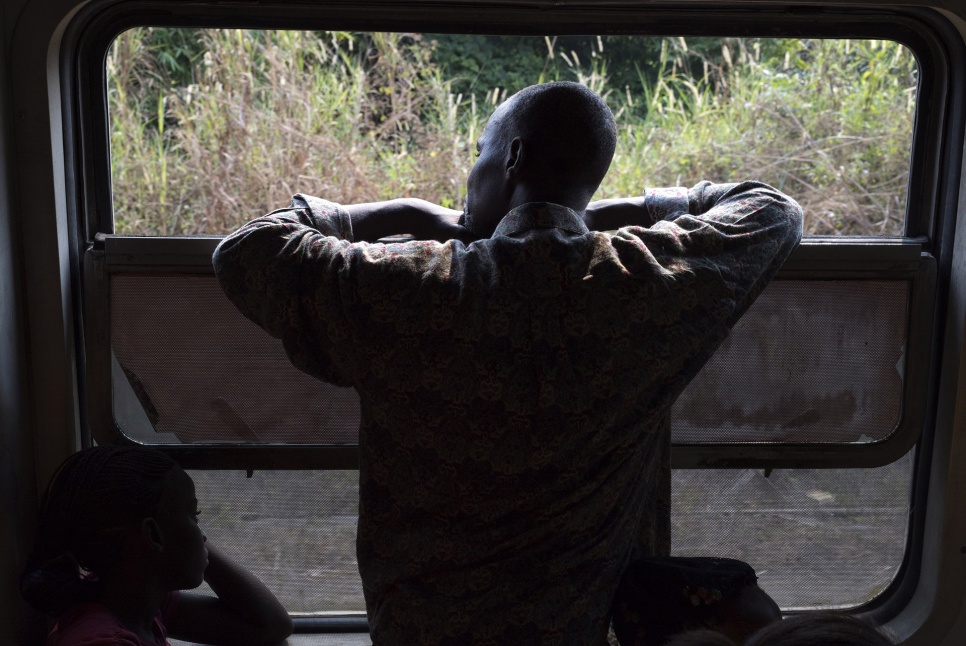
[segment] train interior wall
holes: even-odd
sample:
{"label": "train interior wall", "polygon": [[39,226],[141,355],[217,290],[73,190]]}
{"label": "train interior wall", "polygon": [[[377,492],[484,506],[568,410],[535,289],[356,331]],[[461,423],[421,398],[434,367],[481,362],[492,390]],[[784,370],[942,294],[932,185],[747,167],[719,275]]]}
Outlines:
{"label": "train interior wall", "polygon": [[0,525],[0,641],[7,643],[38,643],[43,633],[43,621],[26,606],[19,593],[19,578],[33,535],[37,498],[33,445],[34,435],[30,430],[26,401],[27,385],[24,357],[26,346],[24,327],[23,296],[27,283],[23,275],[20,248],[21,224],[15,202],[14,168],[10,62],[9,49],[15,22],[23,3],[6,1],[0,5],[0,33],[3,37],[3,46],[0,50],[0,183],[0,358],[0,494],[3,520]]}

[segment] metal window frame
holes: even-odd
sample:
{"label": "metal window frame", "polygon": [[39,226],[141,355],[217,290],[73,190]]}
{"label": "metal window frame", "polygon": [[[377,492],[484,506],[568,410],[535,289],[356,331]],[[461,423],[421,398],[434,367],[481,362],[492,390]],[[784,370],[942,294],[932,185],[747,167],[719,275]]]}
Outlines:
{"label": "metal window frame", "polygon": [[269,0],[246,5],[243,15],[229,2],[196,3],[189,0],[133,0],[129,2],[101,1],[86,6],[72,23],[66,40],[74,73],[65,75],[77,81],[70,91],[81,142],[76,154],[83,170],[78,238],[92,242],[98,233],[114,233],[104,59],[117,34],[139,25],[276,29],[479,33],[524,35],[601,33],[605,34],[761,37],[863,38],[890,39],[904,44],[916,55],[919,65],[918,104],[931,106],[917,113],[911,152],[905,236],[924,237],[927,252],[942,232],[934,226],[939,162],[937,141],[941,140],[949,71],[948,56],[934,29],[930,12],[913,9],[874,9],[810,6],[723,8],[705,3],[651,4],[636,6],[623,2],[594,2],[537,6],[520,2],[484,3],[471,0],[451,2],[324,2],[300,3]]}
{"label": "metal window frame", "polygon": [[[108,235],[113,230],[104,57],[115,35],[135,25],[378,30],[473,33],[613,33],[752,36],[886,38],[902,42],[914,52],[919,62],[919,106],[914,129],[907,200],[906,238],[809,238],[793,255],[778,277],[909,280],[912,284],[909,318],[909,351],[901,422],[894,433],[882,441],[860,444],[772,443],[676,444],[672,450],[673,465],[679,468],[873,467],[899,458],[917,441],[925,423],[934,318],[912,313],[934,310],[937,279],[936,253],[946,240],[940,227],[934,226],[941,157],[936,142],[942,139],[949,70],[947,55],[930,22],[934,18],[921,10],[875,10],[822,7],[732,8],[726,10],[707,4],[633,6],[620,3],[593,3],[559,8],[518,4],[490,5],[475,3],[313,3],[269,2],[248,6],[243,17],[229,11],[227,4],[138,0],[123,3],[95,2],[81,13],[71,26],[77,84],[74,105],[80,126],[82,168],[90,170],[81,180],[84,198],[78,238],[87,240],[84,256],[85,327],[89,422],[102,441],[127,441],[105,409],[109,404],[109,333],[104,300],[111,273],[129,269],[210,273],[210,253],[219,238],[136,238]],[[187,465],[221,468],[354,468],[357,454],[353,447],[260,444],[164,446]]]}
{"label": "metal window frame", "polygon": [[[129,441],[105,409],[110,405],[109,319],[105,300],[111,273],[129,269],[210,273],[210,253],[220,237],[168,238],[138,238],[100,233],[113,231],[104,58],[115,35],[137,24],[272,28],[299,27],[368,30],[533,33],[614,33],[759,36],[872,37],[895,39],[911,48],[920,63],[919,105],[930,105],[928,112],[918,108],[912,144],[906,228],[907,238],[809,238],[794,254],[778,276],[805,279],[908,279],[912,285],[909,315],[909,350],[900,426],[886,439],[864,444],[774,443],[676,444],[671,451],[676,468],[769,468],[878,466],[899,458],[914,444],[923,430],[932,342],[932,319],[912,314],[934,309],[937,264],[930,252],[942,242],[941,230],[934,226],[936,172],[940,159],[932,144],[942,135],[941,105],[947,89],[943,50],[920,11],[878,11],[812,7],[789,7],[762,15],[760,8],[722,10],[708,5],[638,7],[592,4],[557,10],[527,6],[442,5],[430,2],[388,6],[380,2],[350,5],[270,2],[246,8],[244,19],[226,16],[226,5],[147,1],[94,3],[72,25],[77,77],[76,109],[81,127],[82,168],[91,169],[81,182],[86,189],[83,226],[77,237],[88,241],[83,258],[86,357],[89,420],[97,441]],[[344,445],[194,444],[162,447],[187,465],[221,468],[355,468],[357,449]],[[708,20],[694,20],[696,10]],[[685,10],[691,19],[682,23]]]}
{"label": "metal window frame", "polygon": [[[109,330],[99,329],[95,313],[105,305],[104,281],[109,273],[105,249],[94,241],[112,212],[103,57],[112,36],[133,25],[287,28],[345,28],[477,33],[584,33],[604,26],[605,32],[696,35],[797,36],[879,37],[897,39],[913,49],[920,63],[920,83],[908,189],[905,240],[870,240],[872,246],[883,248],[912,243],[921,245],[917,285],[909,316],[919,317],[924,351],[925,375],[917,390],[925,394],[923,430],[919,443],[907,558],[892,586],[859,609],[884,622],[900,614],[915,592],[925,544],[931,539],[925,523],[932,461],[949,440],[948,379],[939,384],[942,340],[947,326],[956,328],[948,289],[959,284],[952,275],[963,140],[966,69],[951,63],[966,56],[959,34],[937,10],[896,6],[856,7],[752,3],[724,9],[709,2],[637,2],[633,0],[580,0],[580,4],[521,0],[425,0],[403,3],[393,0],[295,2],[266,0],[256,3],[221,2],[92,0],[73,15],[61,40],[60,71],[71,256],[81,264],[83,275],[77,324],[86,331],[87,349],[78,342],[79,388],[88,388],[89,416],[80,421],[88,439],[91,426],[100,427],[103,414],[103,351],[95,342],[109,343]],[[187,465],[203,468],[287,468],[290,455],[267,446],[229,448],[222,445],[176,456]],[[846,253],[801,251],[824,242],[810,238],[796,253],[781,275],[799,268],[821,271],[832,263],[844,263],[843,268],[861,272],[870,267],[855,267]],[[709,464],[716,456],[703,453],[708,446],[693,452],[675,450],[675,466]],[[298,619],[296,632],[347,630],[348,626],[325,626],[327,618],[314,622]],[[180,256],[184,270],[198,259],[174,246],[153,257]],[[865,258],[890,266],[890,252],[875,252]],[[834,239],[827,243],[845,252],[856,239]],[[732,461],[713,466],[742,466],[749,457],[736,455]],[[859,455],[850,455],[842,466],[861,466]],[[355,459],[347,455],[330,461],[348,463]],[[364,630],[364,619],[355,619],[355,628]]]}

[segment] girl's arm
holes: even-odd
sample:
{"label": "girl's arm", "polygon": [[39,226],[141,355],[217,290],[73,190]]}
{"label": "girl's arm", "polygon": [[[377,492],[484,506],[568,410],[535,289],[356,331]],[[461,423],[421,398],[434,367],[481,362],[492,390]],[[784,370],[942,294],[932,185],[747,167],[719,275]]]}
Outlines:
{"label": "girl's arm", "polygon": [[208,644],[231,646],[266,646],[281,643],[292,633],[293,627],[291,619],[286,611],[267,587],[248,571],[234,563],[208,541],[208,565],[203,576],[217,597],[183,592],[173,616],[165,623],[171,638]]}

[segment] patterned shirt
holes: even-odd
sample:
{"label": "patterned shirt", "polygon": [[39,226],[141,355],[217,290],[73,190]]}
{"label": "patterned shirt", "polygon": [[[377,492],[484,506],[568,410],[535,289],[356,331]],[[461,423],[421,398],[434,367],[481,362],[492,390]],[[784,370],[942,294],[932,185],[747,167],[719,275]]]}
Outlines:
{"label": "patterned shirt", "polygon": [[490,238],[471,243],[420,241],[386,244],[354,243],[349,213],[335,203],[297,194],[290,206],[249,223],[221,243],[213,261],[224,291],[243,313],[281,340],[294,365],[321,380],[355,387],[361,400],[359,517],[357,551],[372,636],[375,644],[599,644],[605,642],[611,603],[622,570],[632,557],[669,552],[669,407],[726,336],[731,327],[781,265],[801,236],[801,210],[796,202],[762,183],[715,185],[704,182],[690,189],[661,189],[645,194],[651,227],[627,226],[613,235],[588,230],[578,212],[550,203],[528,203],[507,213]]}

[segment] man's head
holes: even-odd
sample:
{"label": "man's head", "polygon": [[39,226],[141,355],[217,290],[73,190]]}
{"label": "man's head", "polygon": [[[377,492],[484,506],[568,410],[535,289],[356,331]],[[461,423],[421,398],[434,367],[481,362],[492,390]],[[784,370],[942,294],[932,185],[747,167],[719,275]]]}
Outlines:
{"label": "man's head", "polygon": [[612,112],[598,95],[584,86],[570,81],[529,86],[512,96],[495,110],[477,144],[478,158],[468,178],[464,224],[481,236],[488,237],[509,210],[524,203],[538,201],[553,202],[578,210],[583,210],[605,175],[613,156],[616,144],[616,127]]}

